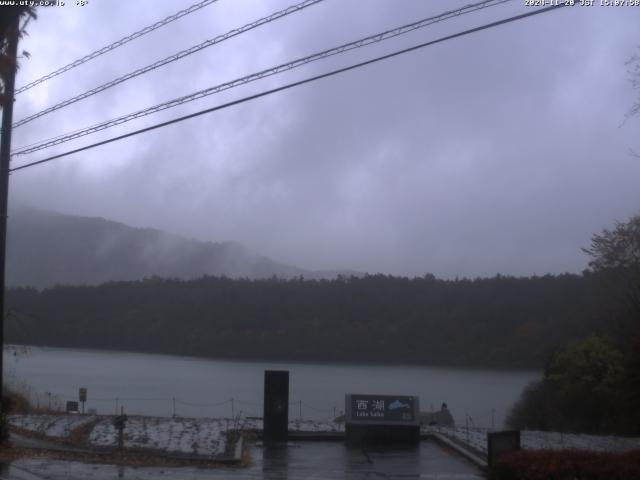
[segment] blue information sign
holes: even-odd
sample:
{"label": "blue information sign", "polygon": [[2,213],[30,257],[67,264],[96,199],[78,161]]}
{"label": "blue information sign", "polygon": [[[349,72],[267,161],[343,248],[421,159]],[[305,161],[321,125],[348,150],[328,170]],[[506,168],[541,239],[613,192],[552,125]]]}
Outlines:
{"label": "blue information sign", "polygon": [[351,394],[346,396],[347,422],[360,423],[373,423],[414,424],[418,422],[419,418],[419,406],[418,397],[412,396],[402,396],[359,394]]}

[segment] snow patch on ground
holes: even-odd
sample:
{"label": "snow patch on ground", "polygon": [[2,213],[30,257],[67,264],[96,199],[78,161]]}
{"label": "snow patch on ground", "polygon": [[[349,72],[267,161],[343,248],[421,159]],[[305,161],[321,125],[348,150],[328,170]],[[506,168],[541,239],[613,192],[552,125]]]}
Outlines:
{"label": "snow patch on ground", "polygon": [[43,435],[50,437],[63,438],[68,438],[72,431],[95,420],[98,417],[92,416],[66,415],[54,415],[35,414],[31,415],[9,415],[8,418],[9,425]]}
{"label": "snow patch on ground", "polygon": [[[228,419],[149,417],[130,416],[124,431],[124,448],[151,450],[199,456],[215,456],[225,454],[226,432],[237,429],[244,430],[263,430],[262,418],[243,418],[236,422]],[[73,431],[91,422],[95,423],[88,439],[88,446],[112,448],[117,446],[117,432],[111,416],[59,415],[9,415],[9,425],[49,437],[68,438]],[[521,431],[521,441],[524,449],[575,449],[595,451],[620,452],[640,448],[640,438],[561,433],[557,432]],[[441,433],[480,452],[487,452],[487,430],[474,428],[438,427],[422,426],[421,433]],[[289,430],[297,432],[344,432],[344,424],[331,421],[293,420],[289,422]]]}
{"label": "snow patch on ground", "polygon": [[[533,449],[549,448],[566,449],[576,449],[609,452],[620,452],[637,449],[640,449],[640,438],[631,437],[604,436],[581,434],[566,434],[558,432],[524,431],[521,435],[521,442],[524,448]],[[552,448],[545,445],[553,445]]]}
{"label": "snow patch on ground", "polygon": [[289,422],[289,431],[312,432],[344,432],[345,428],[343,423],[338,423],[331,421],[296,420]]}
{"label": "snow patch on ground", "polygon": [[[521,444],[523,449],[574,449],[605,452],[622,452],[636,449],[640,449],[640,437],[625,437],[579,434],[572,434],[556,432],[528,431],[521,431]],[[487,453],[487,430],[481,429],[452,428],[442,427],[437,428],[427,427],[422,427],[422,433],[436,432],[450,437],[470,446],[475,449]]]}
{"label": "snow patch on ground", "polygon": [[[298,420],[289,420],[288,429],[289,431],[300,432],[344,432],[345,428],[343,423],[339,423],[328,420],[321,421],[313,420]],[[240,420],[240,429],[247,430],[263,430],[263,420],[255,418],[246,418]]]}
{"label": "snow patch on ground", "polygon": [[[226,431],[233,429],[233,422],[227,419],[181,418],[149,417],[133,416],[128,419],[124,432],[124,447],[134,449],[146,449],[174,453],[203,456],[214,456],[224,454],[226,445]],[[38,415],[12,415],[8,417],[10,426],[33,432],[47,437],[68,438],[72,431],[91,422],[95,422],[88,438],[88,446],[112,448],[117,446],[117,431],[113,424],[113,417],[107,416],[53,415],[36,414]]]}
{"label": "snow patch on ground", "polygon": [[[158,450],[168,452],[206,456],[222,455],[225,451],[226,439],[225,432],[232,426],[230,422],[223,419],[140,417],[135,416],[128,419],[124,433],[124,444],[125,448]],[[89,445],[99,447],[117,447],[117,431],[112,422],[112,418],[105,418],[94,427],[89,437]]]}

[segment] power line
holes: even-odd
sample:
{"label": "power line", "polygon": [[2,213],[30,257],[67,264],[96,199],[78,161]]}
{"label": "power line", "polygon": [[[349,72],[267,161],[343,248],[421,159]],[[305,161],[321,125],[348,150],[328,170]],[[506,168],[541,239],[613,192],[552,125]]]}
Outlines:
{"label": "power line", "polygon": [[27,145],[15,151],[12,155],[24,155],[69,141],[78,138],[170,108],[208,96],[280,73],[300,67],[306,64],[369,45],[390,39],[433,24],[482,9],[502,4],[513,0],[486,0],[478,3],[472,4],[382,32],[304,57],[221,84],[141,110],[56,137],[52,139],[39,142],[34,146]]}
{"label": "power line", "polygon": [[210,108],[134,131],[92,144],[12,168],[8,172],[21,170],[33,166],[41,164],[73,154],[130,137],[199,116],[246,102],[311,82],[336,75],[423,48],[477,32],[520,20],[567,6],[569,4],[558,4],[500,20],[413,46],[365,61],[291,83]]}
{"label": "power line", "polygon": [[111,88],[131,79],[144,74],[168,64],[186,57],[192,54],[258,27],[316,4],[324,0],[304,0],[301,3],[291,6],[238,28],[231,30],[224,34],[220,35],[184,50],[117,78],[99,86],[22,119],[13,124],[14,128],[18,127],[45,115],[65,107]]}
{"label": "power line", "polygon": [[16,95],[74,68],[106,53],[124,45],[170,23],[182,17],[192,13],[218,1],[219,0],[204,0],[191,6],[127,36],[95,51],[62,67],[19,88],[15,92]]}
{"label": "power line", "polygon": [[252,95],[220,105],[154,125],[69,151],[10,169],[10,172],[36,165],[123,139],[176,123],[192,118],[226,108],[314,81],[342,73],[406,53],[459,37],[519,20],[566,6],[566,4],[559,4],[497,21],[424,43],[346,67],[335,70]]}

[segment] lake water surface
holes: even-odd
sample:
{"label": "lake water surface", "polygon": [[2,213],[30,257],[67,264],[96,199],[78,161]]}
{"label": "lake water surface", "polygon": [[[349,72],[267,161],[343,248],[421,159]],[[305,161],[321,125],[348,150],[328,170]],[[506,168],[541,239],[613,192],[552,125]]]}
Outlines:
{"label": "lake water surface", "polygon": [[472,423],[481,427],[501,426],[507,412],[528,382],[541,376],[541,371],[456,368],[407,365],[371,365],[238,361],[124,352],[34,347],[4,351],[6,380],[30,394],[31,400],[40,404],[64,405],[67,400],[78,400],[78,387],[88,388],[87,409],[94,408],[99,413],[110,414],[123,406],[126,413],[164,416],[173,415],[199,417],[228,417],[241,413],[246,416],[262,416],[264,369],[290,370],[290,418],[327,419],[344,411],[344,393],[416,395],[420,397],[421,410],[439,409],[442,402],[446,402],[458,425],[464,425],[468,414]]}

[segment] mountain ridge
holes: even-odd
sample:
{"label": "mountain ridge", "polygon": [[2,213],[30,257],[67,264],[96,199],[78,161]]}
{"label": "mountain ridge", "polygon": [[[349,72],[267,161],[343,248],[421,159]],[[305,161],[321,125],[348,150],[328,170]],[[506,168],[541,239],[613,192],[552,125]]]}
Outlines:
{"label": "mountain ridge", "polygon": [[190,279],[211,275],[256,279],[269,277],[290,278],[301,276],[311,279],[333,278],[339,275],[361,275],[357,272],[343,271],[313,271],[282,263],[253,252],[239,242],[227,241],[223,242],[201,241],[147,227],[135,227],[100,217],[86,217],[44,210],[24,205],[11,207],[7,229],[7,255],[6,276],[8,285],[45,288],[57,285],[94,285],[110,281],[136,280],[151,277]]}

